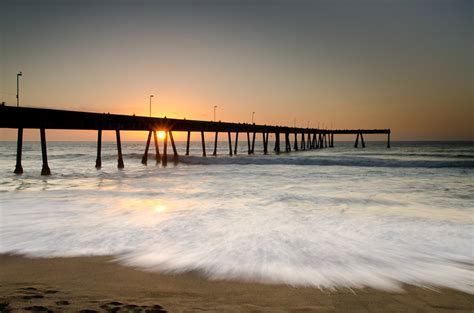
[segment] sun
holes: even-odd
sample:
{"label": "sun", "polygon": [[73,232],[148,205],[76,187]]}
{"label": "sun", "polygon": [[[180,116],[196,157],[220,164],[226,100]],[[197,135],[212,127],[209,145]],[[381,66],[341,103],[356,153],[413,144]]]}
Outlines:
{"label": "sun", "polygon": [[165,131],[158,131],[157,134],[159,138],[160,139],[164,139],[165,137]]}

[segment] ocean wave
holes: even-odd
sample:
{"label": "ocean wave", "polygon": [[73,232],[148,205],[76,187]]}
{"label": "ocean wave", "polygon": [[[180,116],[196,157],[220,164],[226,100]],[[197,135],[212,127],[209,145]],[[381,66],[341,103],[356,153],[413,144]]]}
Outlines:
{"label": "ocean wave", "polygon": [[111,209],[97,211],[97,204],[65,210],[60,202],[48,202],[48,216],[44,217],[45,208],[39,206],[35,211],[18,208],[7,215],[0,230],[2,241],[0,252],[46,257],[63,257],[93,255],[114,255],[119,262],[145,270],[174,273],[197,272],[210,279],[230,279],[266,283],[288,284],[294,286],[308,286],[330,290],[341,288],[374,288],[392,291],[402,291],[402,283],[430,287],[448,287],[474,294],[473,271],[470,245],[472,224],[408,217],[384,216],[360,216],[338,212],[318,211],[302,212],[283,206],[265,210],[241,207],[198,210],[160,211],[144,209],[145,201],[130,210],[116,201]]}
{"label": "ocean wave", "polygon": [[288,155],[284,157],[269,156],[271,157],[254,156],[246,157],[209,157],[179,156],[179,162],[198,165],[229,164],[252,165],[287,165],[310,166],[340,166],[363,167],[378,167],[401,168],[463,168],[470,169],[474,168],[474,161],[466,160],[406,160],[385,158],[363,157],[349,156],[351,157],[333,156],[320,156],[294,157]]}

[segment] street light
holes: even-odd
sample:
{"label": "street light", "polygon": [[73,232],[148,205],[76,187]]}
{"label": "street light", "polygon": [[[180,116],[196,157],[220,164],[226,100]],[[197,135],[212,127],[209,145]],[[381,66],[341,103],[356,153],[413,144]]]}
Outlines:
{"label": "street light", "polygon": [[219,106],[215,105],[214,105],[214,122],[216,122],[216,108]]}
{"label": "street light", "polygon": [[255,112],[252,112],[252,124],[254,124],[254,118]]}
{"label": "street light", "polygon": [[22,76],[22,72],[20,71],[21,72],[17,73],[17,92],[16,96],[17,102],[17,107],[19,107],[19,77]]}
{"label": "street light", "polygon": [[150,95],[149,98],[149,114],[151,118],[151,111],[152,103],[152,99],[154,96],[155,95]]}

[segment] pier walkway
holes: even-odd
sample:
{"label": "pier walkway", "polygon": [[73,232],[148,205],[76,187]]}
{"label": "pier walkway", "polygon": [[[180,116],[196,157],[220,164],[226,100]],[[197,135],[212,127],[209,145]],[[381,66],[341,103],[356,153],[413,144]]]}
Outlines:
{"label": "pier walkway", "polygon": [[[215,134],[213,155],[217,154],[218,133],[227,133],[229,149],[229,155],[238,154],[237,146],[240,133],[246,135],[248,154],[254,154],[256,135],[261,136],[263,144],[263,153],[267,155],[269,147],[269,133],[276,134],[272,149],[276,153],[334,147],[334,135],[341,134],[351,134],[356,135],[354,147],[358,147],[360,138],[361,145],[365,148],[364,134],[387,134],[387,148],[390,148],[390,129],[331,129],[305,128],[239,123],[217,122],[181,119],[161,118],[73,111],[20,107],[0,106],[0,128],[11,128],[18,129],[17,150],[16,164],[14,173],[21,174],[23,170],[21,162],[22,156],[23,129],[39,129],[40,133],[43,165],[41,175],[50,175],[51,172],[48,165],[45,129],[83,130],[94,130],[98,132],[96,167],[100,168],[102,163],[101,156],[102,131],[115,131],[116,135],[118,159],[118,168],[124,168],[121,144],[120,131],[149,131],[142,160],[142,164],[147,164],[148,152],[152,135],[154,139],[156,161],[166,165],[168,158],[167,151],[169,140],[173,151],[173,160],[178,161],[178,154],[172,132],[187,132],[186,155],[189,155],[190,137],[192,131],[201,133],[202,155],[206,157],[205,132],[211,132]],[[158,144],[157,131],[163,131],[165,135],[161,155]],[[232,141],[232,134],[235,134],[234,145]]]}

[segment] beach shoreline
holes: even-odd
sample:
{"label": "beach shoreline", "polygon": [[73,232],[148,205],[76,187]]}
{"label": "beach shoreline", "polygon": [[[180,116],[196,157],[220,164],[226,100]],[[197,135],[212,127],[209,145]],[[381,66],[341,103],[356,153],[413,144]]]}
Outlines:
{"label": "beach shoreline", "polygon": [[146,272],[119,264],[111,257],[30,258],[14,255],[2,254],[0,258],[0,302],[4,308],[21,311],[40,307],[54,311],[74,311],[87,310],[105,311],[192,312],[204,311],[209,312],[471,312],[474,308],[474,296],[460,291],[449,289],[439,289],[435,290],[406,285],[402,293],[390,292],[366,288],[362,289],[329,291],[321,290],[315,288],[230,281],[214,281],[208,280],[194,273],[176,274],[166,274]]}

